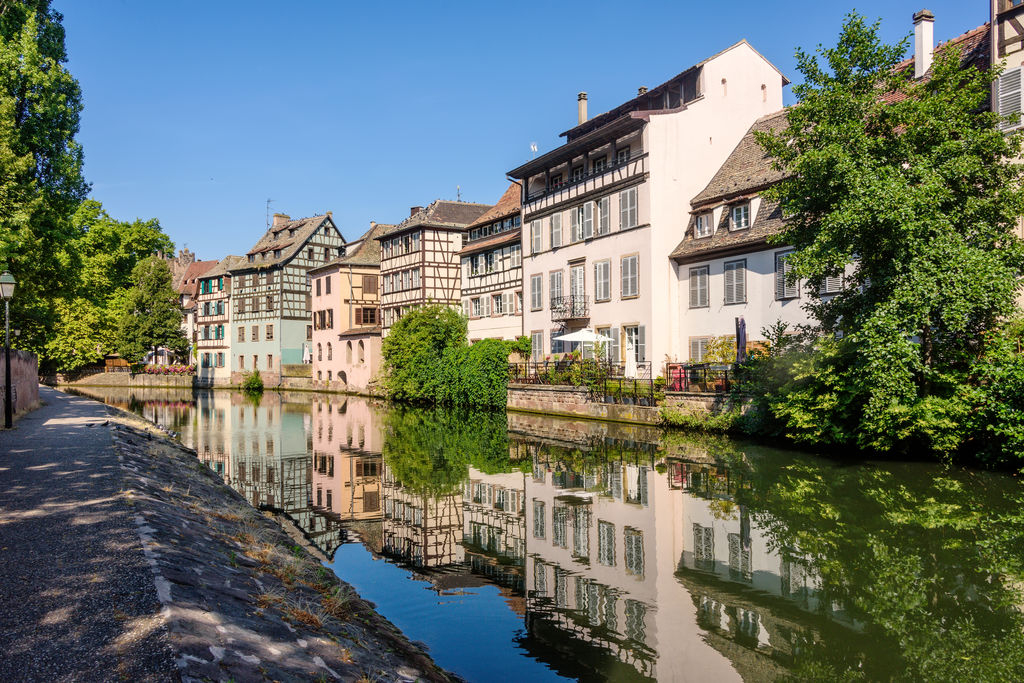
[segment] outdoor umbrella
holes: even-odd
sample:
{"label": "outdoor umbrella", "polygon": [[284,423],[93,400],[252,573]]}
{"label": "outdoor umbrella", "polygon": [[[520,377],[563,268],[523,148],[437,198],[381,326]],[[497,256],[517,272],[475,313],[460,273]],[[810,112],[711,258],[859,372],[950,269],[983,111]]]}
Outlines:
{"label": "outdoor umbrella", "polygon": [[626,358],[625,362],[624,375],[626,378],[633,379],[637,377],[637,365],[635,349],[631,337],[626,334]]}
{"label": "outdoor umbrella", "polygon": [[303,350],[302,363],[311,363],[312,359],[311,348],[304,344],[303,346]]}
{"label": "outdoor umbrella", "polygon": [[597,333],[587,328],[553,338],[558,341],[577,343],[607,343],[612,341],[611,338]]}

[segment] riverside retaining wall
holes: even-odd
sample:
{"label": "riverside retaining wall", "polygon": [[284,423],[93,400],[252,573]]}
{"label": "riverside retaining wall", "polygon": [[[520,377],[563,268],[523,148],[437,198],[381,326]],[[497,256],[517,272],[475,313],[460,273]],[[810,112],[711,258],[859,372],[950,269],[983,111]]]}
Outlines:
{"label": "riverside retaining wall", "polygon": [[[26,412],[39,402],[38,378],[38,358],[31,352],[11,349],[11,362],[12,402],[14,414],[20,414]],[[5,354],[0,348],[0,415],[5,409],[5,393],[3,385],[6,371]]]}

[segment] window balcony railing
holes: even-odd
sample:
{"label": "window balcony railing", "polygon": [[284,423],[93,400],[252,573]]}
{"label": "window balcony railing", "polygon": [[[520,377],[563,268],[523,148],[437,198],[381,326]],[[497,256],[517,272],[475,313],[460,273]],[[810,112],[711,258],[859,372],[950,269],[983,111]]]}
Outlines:
{"label": "window balcony railing", "polygon": [[572,295],[563,297],[552,297],[550,302],[551,316],[552,321],[564,321],[584,319],[589,318],[589,297],[582,295]]}

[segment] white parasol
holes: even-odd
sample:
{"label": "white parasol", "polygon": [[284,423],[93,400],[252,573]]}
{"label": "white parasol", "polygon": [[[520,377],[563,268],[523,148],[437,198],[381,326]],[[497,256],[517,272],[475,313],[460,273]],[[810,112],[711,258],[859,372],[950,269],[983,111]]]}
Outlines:
{"label": "white parasol", "polygon": [[607,343],[613,340],[609,337],[599,334],[588,328],[587,328],[553,338],[558,341],[577,343]]}
{"label": "white parasol", "polygon": [[624,373],[624,377],[631,379],[637,378],[637,366],[635,349],[631,338],[627,333],[626,338],[626,355]]}

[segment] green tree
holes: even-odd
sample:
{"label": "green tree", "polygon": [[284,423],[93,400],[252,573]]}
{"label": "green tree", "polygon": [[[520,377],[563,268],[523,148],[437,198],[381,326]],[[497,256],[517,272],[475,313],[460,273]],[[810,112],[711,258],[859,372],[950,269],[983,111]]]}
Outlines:
{"label": "green tree", "polygon": [[166,262],[154,256],[139,262],[132,272],[133,287],[127,292],[121,304],[117,330],[116,347],[121,356],[132,362],[139,362],[148,351],[163,346],[182,354],[187,348],[188,343],[180,327],[182,314],[177,295],[172,286],[171,272]]}
{"label": "green tree", "polygon": [[994,72],[962,66],[959,51],[952,47],[938,52],[929,79],[913,80],[912,70],[895,68],[907,44],[885,45],[878,38],[878,27],[851,13],[834,48],[819,48],[818,55],[797,51],[798,68],[805,80],[793,89],[800,103],[787,110],[788,128],[758,138],[787,177],[765,194],[780,203],[788,224],[773,243],[794,245],[792,279],[804,279],[814,293],[830,278],[843,278],[843,289],[836,297],[815,297],[808,307],[829,338],[819,342],[815,355],[780,393],[772,408],[790,436],[811,443],[837,442],[878,450],[926,449],[946,453],[960,446],[966,406],[962,391],[987,330],[1013,311],[1019,283],[1016,275],[1024,270],[1024,245],[1012,235],[1016,217],[1024,213],[1021,167],[1008,161],[1019,156],[1022,144],[1017,136],[1005,136],[996,129],[997,116],[985,110]]}
{"label": "green tree", "polygon": [[49,301],[55,292],[64,292],[69,278],[59,258],[62,247],[73,237],[71,217],[89,189],[82,175],[82,149],[74,139],[79,127],[81,95],[78,83],[63,66],[67,59],[61,13],[51,9],[49,0],[0,0],[0,262],[7,262],[19,283],[18,294],[12,302],[12,316],[23,330],[22,344],[41,351],[55,312]]}

